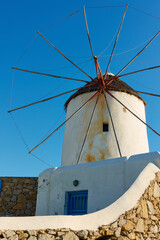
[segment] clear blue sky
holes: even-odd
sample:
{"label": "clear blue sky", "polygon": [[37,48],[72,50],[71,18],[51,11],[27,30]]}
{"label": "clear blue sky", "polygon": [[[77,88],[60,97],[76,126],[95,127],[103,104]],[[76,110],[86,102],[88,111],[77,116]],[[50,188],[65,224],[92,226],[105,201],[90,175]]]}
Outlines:
{"label": "clear blue sky", "polygon": [[[155,0],[151,1],[147,0],[122,1],[118,0],[92,0],[81,1],[65,0],[53,1],[49,0],[41,1],[34,0],[20,1],[5,0],[0,2],[0,50],[1,56],[0,73],[0,126],[1,130],[0,139],[0,176],[38,176],[38,174],[48,167],[37,159],[27,153],[27,150],[12,120],[7,112],[10,108],[11,85],[12,77],[11,66],[65,76],[80,78],[86,80],[86,76],[82,74],[53,49],[39,36],[36,37],[27,51],[25,51],[35,36],[37,29],[77,64],[93,77],[95,76],[95,72],[93,61],[89,61],[91,58],[91,54],[86,33],[82,9],[82,5],[91,6],[121,6],[119,7],[93,8],[86,8],[87,16],[91,39],[94,51],[97,56],[106,48],[114,36],[119,26],[126,2],[129,5],[122,28],[113,59],[110,68],[111,72],[115,74],[139,51],[143,48],[147,41],[160,30],[160,0]],[[69,95],[44,103],[12,114],[15,119],[22,134],[30,150],[65,119],[64,104]],[[14,71],[11,107],[16,107],[78,87],[84,85],[80,83],[40,76]],[[63,139],[64,127],[33,153],[51,166],[60,166]],[[137,90],[160,93],[160,69],[158,69],[123,78],[127,83]],[[160,64],[160,35],[153,42],[123,73]],[[160,98],[147,96],[143,96],[147,103],[147,123],[160,132]],[[150,151],[156,151],[160,150],[160,138],[149,130],[148,133]],[[113,45],[113,40],[108,48],[98,60],[104,73]],[[52,26],[51,25],[79,9],[81,10],[72,17]],[[131,6],[158,17],[155,18],[137,11],[130,7]]]}

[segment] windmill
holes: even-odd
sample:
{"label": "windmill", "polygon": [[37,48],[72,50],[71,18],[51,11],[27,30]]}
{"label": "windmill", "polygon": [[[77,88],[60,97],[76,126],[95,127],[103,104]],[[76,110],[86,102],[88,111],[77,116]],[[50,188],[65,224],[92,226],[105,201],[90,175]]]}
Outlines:
{"label": "windmill", "polygon": [[[114,85],[114,82],[120,82],[120,78],[129,75],[157,68],[159,68],[160,66],[156,66],[138,70],[124,74],[122,74],[123,70],[127,68],[149,45],[159,34],[160,32],[159,30],[150,40],[141,51],[140,51],[119,71],[114,75],[109,74],[109,69],[114,52],[118,39],[124,19],[128,5],[126,5],[118,31],[106,70],[104,75],[102,72],[98,60],[94,53],[90,38],[89,31],[86,14],[85,7],[83,7],[83,10],[86,27],[87,34],[90,47],[95,66],[96,71],[97,75],[95,79],[88,74],[76,64],[67,57],[57,48],[43,35],[38,31],[37,33],[52,47],[60,54],[69,62],[81,72],[88,77],[88,81],[81,79],[72,78],[44,73],[27,70],[13,67],[14,70],[17,70],[30,73],[35,74],[43,75],[55,78],[62,78],[68,80],[83,82],[87,84],[82,87],[76,88],[58,95],[35,102],[28,104],[24,106],[9,110],[9,113],[47,101],[75,91],[79,91],[84,90],[90,88],[93,90],[94,94],[89,98],[80,106],[76,110],[76,111],[69,116],[61,125],[52,132],[39,144],[28,152],[31,153],[53,135],[57,131],[64,125],[69,122],[72,118],[84,109],[84,107],[95,100],[94,106],[92,111],[86,132],[83,139],[82,144],[79,150],[79,153],[76,159],[76,162],[79,163],[81,159],[83,152],[92,123],[93,117],[95,113],[100,97],[103,96],[110,119],[111,125],[114,135],[114,140],[116,144],[119,156],[123,156],[123,151],[122,153],[121,148],[117,134],[117,130],[115,127],[115,122],[112,115],[112,112],[108,103],[107,95],[114,99],[117,103],[123,107],[139,121],[150,129],[156,134],[160,137],[160,134],[156,131],[150,126],[134,112],[113,94],[114,91],[124,92],[124,89],[120,86]],[[139,97],[138,93],[146,94],[155,96],[159,96],[156,94],[152,94],[144,92],[139,92],[135,93],[135,90],[133,94],[137,94]]]}

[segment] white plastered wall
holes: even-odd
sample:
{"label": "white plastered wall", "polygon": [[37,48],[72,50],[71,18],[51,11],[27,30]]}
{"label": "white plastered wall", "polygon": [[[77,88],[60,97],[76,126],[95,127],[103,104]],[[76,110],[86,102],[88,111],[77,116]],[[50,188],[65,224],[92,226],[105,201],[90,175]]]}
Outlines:
{"label": "white plastered wall", "polygon": [[75,230],[87,229],[92,230],[96,230],[100,226],[109,224],[117,220],[119,216],[129,210],[135,206],[147,187],[149,186],[151,181],[155,179],[155,173],[159,171],[159,168],[152,163],[148,163],[144,170],[140,174],[136,180],[133,184],[124,195],[120,197],[117,201],[112,204],[104,209],[94,213],[81,216],[47,216],[25,217],[0,217],[0,230],[4,230],[8,229],[15,230],[20,230],[29,229],[27,230],[36,229],[44,229],[48,228],[52,229],[65,228],[69,228]]}
{"label": "white plastered wall", "polygon": [[[88,190],[88,213],[92,213],[108,206],[114,202],[122,195],[126,192],[126,191],[136,179],[140,173],[146,166],[149,162],[153,162],[156,165],[160,167],[160,155],[157,151],[152,153],[142,154],[131,156],[128,160],[125,158],[110,159],[91,163],[87,163],[76,165],[66,166],[55,169],[48,169],[48,175],[49,183],[50,184],[46,185],[46,175],[47,171],[41,173],[39,179],[39,184],[36,213],[36,215],[64,215],[66,211],[66,202],[65,198],[67,192],[73,191]],[[74,179],[79,181],[79,184],[76,188],[73,184]]]}
{"label": "white plastered wall", "polygon": [[[113,130],[104,99],[104,97],[101,93],[95,112],[87,139],[84,147],[82,156],[79,163],[90,162],[112,158],[116,158],[120,156],[118,150]],[[127,110],[122,106],[113,98],[106,94],[108,103],[110,108],[118,139],[122,155],[128,157],[134,154],[137,154],[149,152],[148,140],[147,135],[146,126],[136,118]],[[77,162],[80,151],[87,129],[90,118],[96,99],[94,99],[83,108],[79,113],[66,123],[63,144],[62,159],[61,166],[67,165],[76,164]],[[136,97],[132,95],[122,92],[118,92],[112,91],[112,94],[137,115],[146,123],[145,112],[145,107],[143,101]],[[67,114],[66,119],[70,116],[85,102],[96,92],[91,92],[82,94],[71,100],[67,108]],[[103,132],[103,123],[109,123],[109,132]]]}

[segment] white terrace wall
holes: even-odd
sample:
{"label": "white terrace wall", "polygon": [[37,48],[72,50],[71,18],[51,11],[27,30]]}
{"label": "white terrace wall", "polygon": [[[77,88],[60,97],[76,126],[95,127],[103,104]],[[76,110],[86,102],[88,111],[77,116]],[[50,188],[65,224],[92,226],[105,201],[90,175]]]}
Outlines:
{"label": "white terrace wall", "polygon": [[[126,191],[136,179],[149,162],[152,162],[156,165],[160,167],[160,155],[157,151],[152,153],[142,154],[131,156],[128,160],[124,158],[109,159],[107,160],[90,163],[60,167],[61,168],[48,169],[40,174],[39,179],[39,183],[37,200],[36,215],[64,215],[66,212],[66,193],[72,191],[88,190],[88,213],[92,213],[96,211],[100,210],[108,206],[114,202],[123,195]],[[75,187],[73,184],[74,179],[79,181],[79,185]]]}
{"label": "white terrace wall", "polygon": [[[115,202],[109,206],[97,212],[80,216],[46,216],[24,217],[0,217],[0,230],[5,230],[9,229],[14,230],[20,230],[43,229],[60,229],[69,228],[73,230],[83,230],[81,229],[97,230],[97,228],[103,225],[107,225],[115,221],[123,214],[137,205],[138,201],[141,197],[144,192],[149,186],[151,181],[155,179],[155,175],[160,169],[152,163],[148,163],[144,170],[140,174],[136,180],[123,196],[122,196]],[[139,236],[137,239],[144,239]],[[152,215],[152,217],[157,218],[157,217]],[[48,239],[48,234],[45,238]],[[124,236],[123,238],[129,239]],[[128,225],[133,228],[132,225]],[[45,233],[43,230],[41,233]],[[54,230],[49,232],[55,232]],[[158,237],[153,239],[159,239]],[[154,222],[153,220],[149,222]],[[134,239],[136,238],[129,238]],[[26,239],[26,233],[25,236]]]}

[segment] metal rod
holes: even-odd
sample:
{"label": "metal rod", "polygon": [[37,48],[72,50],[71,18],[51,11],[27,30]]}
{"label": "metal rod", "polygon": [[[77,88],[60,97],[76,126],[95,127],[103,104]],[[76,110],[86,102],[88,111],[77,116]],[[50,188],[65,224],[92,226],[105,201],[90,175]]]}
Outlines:
{"label": "metal rod", "polygon": [[42,75],[56,78],[60,78],[70,80],[78,81],[87,83],[91,83],[88,81],[82,80],[68,77],[58,76],[50,74],[38,72],[29,70],[23,69],[12,67],[12,69],[21,71],[30,73]]}
{"label": "metal rod", "polygon": [[87,33],[88,38],[91,50],[93,58],[94,58],[94,55],[92,46],[89,34],[88,24],[87,21],[85,9],[85,6],[83,6],[83,10],[85,22]]}
{"label": "metal rod", "polygon": [[85,86],[79,88],[73,89],[69,91],[56,95],[42,100],[31,103],[17,108],[9,110],[8,113],[19,110],[24,108],[29,107],[33,105],[48,101],[61,96],[67,94],[71,92],[85,88],[95,85],[97,84],[95,83]]}
{"label": "metal rod", "polygon": [[143,69],[142,69],[128,73],[120,75],[117,76],[120,77],[121,77],[133,74],[144,71],[155,69],[160,67],[160,65],[152,67],[151,67]]}
{"label": "metal rod", "polygon": [[77,162],[77,164],[78,164],[81,158],[83,151],[86,140],[89,133],[90,128],[93,116],[97,105],[100,94],[100,90],[99,93],[97,97],[97,99],[92,112],[88,126],[85,136],[83,142],[79,155]]}
{"label": "metal rod", "polygon": [[129,61],[130,62],[126,64],[116,75],[117,76],[131,63],[143,52],[154,39],[159,35],[160,31],[158,31],[154,36],[142,50],[136,54],[136,56]]}
{"label": "metal rod", "polygon": [[[116,141],[119,153],[120,157],[122,157],[122,153],[121,152],[120,147],[117,136],[114,124],[111,113],[108,102],[106,96],[104,89],[103,87],[102,89],[104,96],[107,107],[111,121],[111,122],[113,129],[114,134]],[[107,93],[107,90],[106,91]]]}
{"label": "metal rod", "polygon": [[111,96],[124,107],[133,115],[145,125],[155,133],[159,136],[160,136],[160,134],[151,127],[146,123],[139,117],[126,106],[119,100],[106,89],[104,90]]}
{"label": "metal rod", "polygon": [[38,31],[36,32],[44,39],[58,52],[66,59],[73,65],[77,68],[92,80],[94,79],[90,76],[79,67],[72,61],[67,57],[59,50],[47,39]]}
{"label": "metal rod", "polygon": [[112,51],[108,64],[105,74],[104,79],[106,78],[109,68],[112,58],[116,45],[120,32],[124,19],[128,5],[127,3],[125,9],[125,10],[123,14],[119,28],[115,41]]}
{"label": "metal rod", "polygon": [[47,140],[57,131],[66,123],[74,116],[85,106],[99,93],[97,92],[89,99],[79,108],[77,109],[79,110],[77,110],[65,121],[57,128],[50,134],[40,143],[31,150],[29,151],[29,155],[31,153],[42,144]]}

